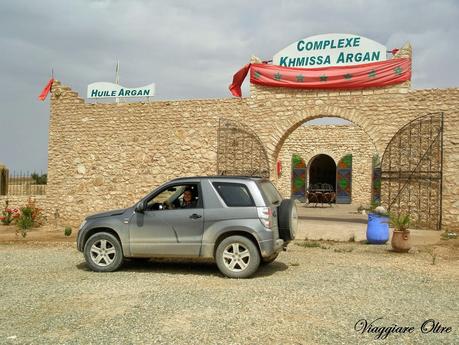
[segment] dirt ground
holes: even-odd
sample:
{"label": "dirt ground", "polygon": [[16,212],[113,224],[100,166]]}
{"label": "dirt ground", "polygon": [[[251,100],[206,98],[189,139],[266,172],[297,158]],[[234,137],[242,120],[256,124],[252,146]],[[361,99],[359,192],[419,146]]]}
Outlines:
{"label": "dirt ground", "polygon": [[[29,239],[13,239],[14,243],[0,243],[0,344],[232,344],[325,344],[401,344],[414,345],[457,344],[459,302],[455,295],[459,280],[458,261],[438,258],[433,266],[430,253],[416,251],[410,254],[398,254],[390,252],[390,245],[374,246],[355,242],[297,241],[272,264],[261,267],[251,279],[237,280],[224,278],[213,263],[174,260],[126,261],[121,269],[113,273],[101,274],[89,271],[80,252],[75,249],[74,243],[37,241],[31,241],[32,235],[39,239],[41,233],[53,239],[49,231],[33,230]],[[397,325],[416,328],[413,334],[390,334],[386,340],[377,339],[375,334],[357,331],[355,326],[362,318],[379,326]],[[453,329],[451,333],[423,334],[420,329],[423,322],[431,319]],[[62,230],[54,234],[56,239],[65,240]],[[440,248],[459,248],[448,241],[448,245]]]}
{"label": "dirt ground", "polygon": [[78,229],[72,229],[72,234],[68,237],[64,235],[64,227],[57,228],[53,225],[45,225],[41,227],[37,228],[28,229],[26,237],[22,236],[19,229],[14,225],[0,225],[0,243],[13,243],[17,244],[24,243],[31,243],[35,242],[39,243],[46,242],[69,242],[75,243]]}
{"label": "dirt ground", "polygon": [[[409,254],[392,253],[390,243],[383,245],[369,245],[362,241],[345,242],[298,239],[272,264],[260,268],[251,280],[224,279],[213,262],[156,259],[145,262],[127,260],[119,271],[108,274],[99,274],[89,271],[82,255],[75,247],[77,229],[73,228],[71,236],[64,236],[64,227],[47,225],[30,231],[24,239],[14,226],[0,226],[0,344],[275,344],[454,344],[459,330],[457,319],[459,305],[455,294],[459,280],[459,239],[439,240],[435,243],[415,242]],[[398,325],[416,327],[414,334],[391,334],[386,340],[376,339],[375,335],[355,331],[355,323],[363,318],[382,326]],[[420,325],[431,318],[454,330],[448,334],[422,334]]]}

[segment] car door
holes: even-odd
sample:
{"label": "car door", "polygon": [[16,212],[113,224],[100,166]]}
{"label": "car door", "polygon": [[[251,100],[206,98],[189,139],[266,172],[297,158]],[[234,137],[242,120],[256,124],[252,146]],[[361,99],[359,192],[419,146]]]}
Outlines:
{"label": "car door", "polygon": [[[189,183],[177,185],[169,185],[145,202],[154,206],[155,209],[146,209],[143,213],[135,212],[129,223],[129,230],[131,254],[138,257],[161,256],[199,256],[202,238],[204,223],[202,200],[198,200],[195,208],[180,208],[177,197],[182,193],[186,186],[193,186],[196,190],[200,192],[200,186],[196,183]],[[175,204],[177,208],[171,209],[166,209],[156,200],[167,201],[170,205]],[[166,194],[170,189],[171,193],[165,197],[160,196]]]}
{"label": "car door", "polygon": [[190,208],[188,209],[176,209],[167,211],[162,214],[163,219],[174,232],[177,240],[177,245],[173,248],[169,247],[168,250],[170,250],[169,255],[178,256],[199,256],[201,247],[204,223],[204,215],[203,208]]}
{"label": "car door", "polygon": [[135,212],[129,223],[130,250],[132,255],[138,257],[148,257],[158,255],[165,255],[175,248],[177,242],[177,238],[173,229],[165,220],[165,210],[145,210],[143,213]]}

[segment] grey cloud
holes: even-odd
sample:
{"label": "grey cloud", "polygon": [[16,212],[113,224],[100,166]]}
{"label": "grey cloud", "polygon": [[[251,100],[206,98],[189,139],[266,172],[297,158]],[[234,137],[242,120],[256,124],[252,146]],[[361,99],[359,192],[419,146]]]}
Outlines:
{"label": "grey cloud", "polygon": [[46,0],[36,2],[20,0],[0,3],[0,66],[1,71],[0,160],[15,169],[46,170],[49,101],[42,103],[37,100],[38,94],[50,76],[52,66],[57,78],[84,96],[87,84],[96,81],[113,80],[116,59],[121,60],[121,83],[127,86],[138,86],[153,82],[157,84],[157,99],[173,99],[230,97],[227,87],[234,73],[254,55],[267,59],[295,40],[320,33],[339,32],[357,33],[383,43],[391,50],[410,40],[414,50],[413,69],[413,84],[414,88],[453,87],[457,84],[459,50],[456,45],[459,29],[456,23],[459,16],[458,1],[337,1],[230,1],[68,1]]}

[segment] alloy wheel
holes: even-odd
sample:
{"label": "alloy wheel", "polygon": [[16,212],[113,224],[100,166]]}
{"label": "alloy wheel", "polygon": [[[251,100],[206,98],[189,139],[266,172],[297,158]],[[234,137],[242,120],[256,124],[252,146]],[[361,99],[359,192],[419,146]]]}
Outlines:
{"label": "alloy wheel", "polygon": [[231,243],[224,249],[223,254],[223,260],[225,265],[230,271],[235,272],[240,272],[246,269],[250,262],[250,253],[247,247],[240,243]]}
{"label": "alloy wheel", "polygon": [[109,241],[105,239],[101,239],[94,242],[90,249],[90,256],[92,260],[96,265],[104,267],[110,265],[114,261],[117,254],[116,249],[113,244]]}

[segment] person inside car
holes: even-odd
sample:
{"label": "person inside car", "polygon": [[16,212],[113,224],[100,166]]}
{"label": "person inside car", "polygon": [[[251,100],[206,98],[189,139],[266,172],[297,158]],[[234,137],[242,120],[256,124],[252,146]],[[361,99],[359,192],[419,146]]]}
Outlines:
{"label": "person inside car", "polygon": [[182,208],[196,208],[196,200],[193,200],[192,190],[186,190],[185,191],[183,194],[183,198],[182,202],[180,206]]}

